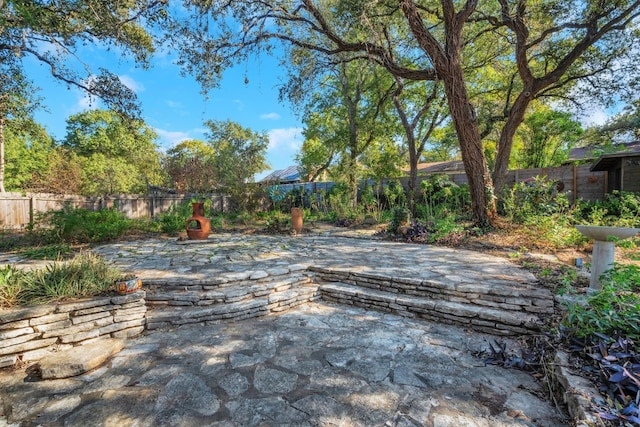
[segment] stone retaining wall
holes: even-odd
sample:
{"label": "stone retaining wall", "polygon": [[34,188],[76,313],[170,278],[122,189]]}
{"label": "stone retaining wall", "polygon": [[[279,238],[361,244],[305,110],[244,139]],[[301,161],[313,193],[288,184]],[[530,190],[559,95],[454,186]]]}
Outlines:
{"label": "stone retaining wall", "polygon": [[411,278],[391,278],[374,274],[343,271],[312,267],[318,278],[329,283],[323,284],[320,288],[323,300],[388,312],[408,317],[417,317],[433,321],[470,327],[478,331],[501,335],[525,334],[538,330],[542,322],[538,315],[554,313],[553,297],[548,289],[533,287],[531,283],[519,284],[512,281],[501,283],[499,279],[493,278],[484,283],[445,282],[433,279],[427,280]]}
{"label": "stone retaining wall", "polygon": [[68,303],[50,304],[9,310],[0,312],[0,367],[12,366],[21,361],[38,360],[54,350],[58,351],[71,348],[104,337],[125,338],[140,334],[145,328],[147,311],[144,290],[127,295],[108,297],[102,297]]}
{"label": "stone retaining wall", "polygon": [[203,323],[224,320],[238,320],[286,311],[294,307],[320,298],[318,286],[306,272],[301,269],[283,269],[281,270],[234,273],[211,278],[186,282],[180,281],[169,282],[165,279],[145,281],[145,285],[149,290],[147,297],[147,304],[150,309],[147,316],[147,329],[154,329],[190,323]]}
{"label": "stone retaining wall", "polygon": [[145,279],[146,290],[123,296],[98,298],[79,302],[46,305],[0,312],[0,367],[11,366],[18,362],[38,359],[53,350],[62,350],[102,337],[128,337],[137,335],[144,330],[176,326],[189,323],[206,323],[224,320],[238,320],[283,312],[299,305],[320,299],[363,307],[410,317],[417,317],[439,322],[457,324],[483,332],[506,335],[528,333],[539,328],[541,322],[538,315],[554,313],[554,302],[549,289],[536,288],[530,283],[520,283],[491,276],[485,283],[469,283],[462,280],[439,281],[435,278],[425,279],[389,277],[368,273],[312,267],[301,264],[287,268],[276,268],[265,271],[243,271],[224,274],[218,277]]}

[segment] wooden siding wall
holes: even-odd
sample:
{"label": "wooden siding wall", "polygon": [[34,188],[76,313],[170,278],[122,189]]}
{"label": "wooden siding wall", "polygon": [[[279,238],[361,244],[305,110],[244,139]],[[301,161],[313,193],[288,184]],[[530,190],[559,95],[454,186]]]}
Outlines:
{"label": "wooden siding wall", "polygon": [[623,190],[630,192],[640,192],[640,160],[637,156],[633,158],[622,158],[623,166]]}

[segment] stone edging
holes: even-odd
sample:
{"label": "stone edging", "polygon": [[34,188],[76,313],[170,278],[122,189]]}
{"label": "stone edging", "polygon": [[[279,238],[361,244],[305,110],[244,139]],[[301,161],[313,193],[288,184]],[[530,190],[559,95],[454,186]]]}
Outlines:
{"label": "stone edging", "polygon": [[67,303],[49,304],[9,310],[0,312],[0,368],[14,365],[21,361],[28,361],[40,359],[53,351],[65,350],[103,337],[126,338],[140,334],[145,328],[147,311],[144,290],[127,295],[95,298]]}

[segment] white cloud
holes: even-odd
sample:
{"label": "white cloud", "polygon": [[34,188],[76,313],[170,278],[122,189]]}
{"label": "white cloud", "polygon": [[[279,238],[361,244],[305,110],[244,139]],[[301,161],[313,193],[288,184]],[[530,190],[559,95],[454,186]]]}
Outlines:
{"label": "white cloud", "polygon": [[98,100],[85,92],[79,92],[79,96],[78,101],[74,110],[77,112],[81,112],[89,110],[97,109],[99,105],[98,104]]}
{"label": "white cloud", "polygon": [[118,76],[122,83],[130,89],[135,93],[138,93],[144,91],[144,85],[138,82],[134,79],[131,77],[127,75],[120,75]]}
{"label": "white cloud", "polygon": [[158,128],[153,128],[158,135],[159,139],[159,145],[164,149],[169,149],[173,147],[183,141],[193,139],[204,139],[204,134],[208,131],[203,128],[194,128],[187,131],[172,131],[164,129]]}
{"label": "white cloud", "polygon": [[595,110],[597,111],[592,111],[582,119],[583,124],[588,125],[586,126],[600,125],[604,124],[608,118],[608,114],[604,111],[600,110]]}
{"label": "white cloud", "polygon": [[182,103],[170,100],[167,100],[166,103],[168,107],[173,108],[183,108],[183,107]]}
{"label": "white cloud", "polygon": [[188,132],[178,131],[169,131],[164,129],[154,128],[155,132],[157,133],[160,140],[159,144],[161,147],[168,148],[174,147],[176,145],[181,142],[189,139],[193,139]]}
{"label": "white cloud", "polygon": [[294,127],[290,128],[279,128],[268,131],[269,143],[269,149],[271,150],[285,147],[289,149],[296,150],[300,148],[302,144],[302,128]]}
{"label": "white cloud", "polygon": [[272,113],[268,113],[260,115],[260,119],[265,120],[276,120],[280,119],[281,116],[278,114],[274,112],[270,112]]}
{"label": "white cloud", "polygon": [[244,108],[244,103],[240,100],[238,99],[234,99],[233,101],[232,99],[232,103],[236,105],[237,110],[242,111]]}

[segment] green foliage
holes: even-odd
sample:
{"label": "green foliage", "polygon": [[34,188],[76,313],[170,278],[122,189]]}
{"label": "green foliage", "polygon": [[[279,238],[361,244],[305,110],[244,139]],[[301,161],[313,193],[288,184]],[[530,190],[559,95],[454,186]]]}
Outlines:
{"label": "green foliage", "polygon": [[388,209],[392,209],[396,207],[402,207],[406,205],[406,195],[403,187],[399,180],[391,180],[386,183],[383,190],[383,194],[386,201],[386,206]]}
{"label": "green foliage", "polygon": [[250,209],[255,207],[261,191],[266,191],[256,187],[246,185],[253,182],[255,174],[263,171],[268,168],[265,157],[269,141],[268,136],[264,133],[255,132],[232,121],[216,121],[210,120],[205,123],[209,130],[207,134],[207,142],[213,149],[213,164],[216,175],[216,184],[225,193],[230,195],[240,211]]}
{"label": "green foliage", "polygon": [[399,227],[404,225],[408,225],[410,220],[410,212],[408,208],[404,206],[397,206],[392,209],[391,208],[392,216],[389,226],[389,231],[394,233],[398,232]]}
{"label": "green foliage", "polygon": [[346,183],[340,183],[335,185],[327,192],[326,197],[327,204],[329,208],[334,214],[336,219],[355,219],[358,214],[351,202],[351,191]]}
{"label": "green foliage", "polygon": [[528,218],[539,216],[545,216],[557,213],[562,213],[568,211],[570,205],[565,194],[558,193],[555,182],[545,177],[536,177],[531,180],[516,183],[512,188],[505,190],[503,196],[500,201],[501,213],[517,223],[522,223]]}
{"label": "green foliage", "polygon": [[165,181],[160,165],[160,154],[154,141],[157,137],[156,132],[140,120],[126,119],[113,112],[104,110],[91,110],[71,116],[67,121],[67,133],[62,146],[77,155],[81,168],[80,192],[85,195],[96,195],[126,193],[144,193],[148,184],[159,185]]}
{"label": "green foliage", "polygon": [[67,257],[71,252],[71,246],[67,243],[59,243],[53,244],[26,248],[20,251],[20,254],[29,259],[54,260],[59,260]]}
{"label": "green foliage", "polygon": [[10,265],[0,268],[0,307],[8,307],[18,305],[20,302],[20,295],[22,291],[22,287],[24,272]]}
{"label": "green foliage", "polygon": [[571,113],[552,110],[543,106],[527,117],[519,128],[515,143],[513,156],[517,162],[514,167],[526,169],[559,166],[567,159],[570,148],[584,133],[580,123],[574,120]]}
{"label": "green foliage", "polygon": [[467,217],[471,202],[469,190],[467,185],[463,185],[459,186],[450,180],[448,175],[433,174],[421,182],[421,188],[424,204],[420,204],[416,205],[416,216],[425,220],[432,221],[451,215],[461,217]]}
{"label": "green foliage", "polygon": [[212,191],[216,186],[216,173],[214,161],[214,148],[205,141],[197,140],[186,140],[169,149],[164,160],[164,167],[171,180],[173,188],[178,192],[189,193],[203,193]]}
{"label": "green foliage", "polygon": [[[87,65],[87,55],[96,55],[95,49],[87,48],[92,45],[118,52],[120,56],[132,58],[138,65],[146,66],[154,50],[154,40],[162,37],[162,29],[166,27],[168,3],[164,2],[147,1],[135,2],[105,2],[101,0],[87,0],[80,3],[69,0],[50,2],[31,2],[9,0],[0,5],[2,12],[0,19],[0,63],[5,67],[21,72],[26,67],[34,67],[34,60],[46,66],[53,78],[59,79],[71,87],[79,87],[106,102],[108,106],[126,115],[136,116],[140,113],[134,91],[124,85],[117,76],[105,69],[93,69]],[[42,46],[56,46],[56,49],[47,49]],[[0,93],[5,93],[4,88],[0,87]]]}
{"label": "green foliage", "polygon": [[601,279],[603,286],[602,290],[589,295],[585,302],[576,302],[567,304],[567,312],[562,323],[573,335],[580,337],[589,337],[595,334],[599,334],[612,337],[619,336],[627,337],[637,342],[640,340],[640,268],[632,265],[615,265],[614,269],[605,273]]}
{"label": "green foliage", "polygon": [[111,241],[121,236],[130,228],[131,222],[120,212],[115,209],[104,209],[97,211],[92,211],[85,209],[72,207],[67,204],[61,211],[51,211],[38,215],[36,219],[36,230],[48,241],[60,241],[74,243]]}
{"label": "green foliage", "polygon": [[39,187],[40,178],[47,168],[47,162],[49,154],[53,147],[53,140],[47,133],[45,129],[30,119],[24,120],[6,120],[4,128],[4,133],[6,148],[5,152],[6,168],[5,187],[7,191],[22,191]]}
{"label": "green foliage", "polygon": [[159,215],[158,220],[161,232],[170,234],[179,232],[185,230],[187,219],[191,216],[192,210],[191,205],[187,203],[180,204],[172,204],[168,210]]}
{"label": "green foliage", "polygon": [[0,269],[0,305],[6,306],[21,305],[31,305],[51,302],[65,298],[72,298],[89,297],[103,294],[113,288],[114,281],[123,276],[119,270],[112,267],[100,257],[91,253],[84,253],[67,262],[58,262],[39,270],[21,271],[10,266]]}
{"label": "green foliage", "polygon": [[593,225],[608,226],[631,227],[640,227],[640,194],[627,192],[614,191],[614,192],[606,194],[604,200],[600,201],[582,202],[579,205],[578,220]]}

